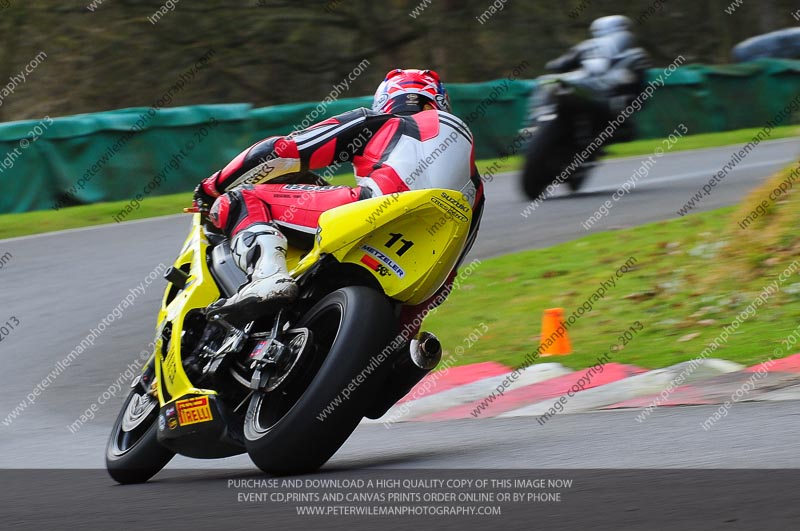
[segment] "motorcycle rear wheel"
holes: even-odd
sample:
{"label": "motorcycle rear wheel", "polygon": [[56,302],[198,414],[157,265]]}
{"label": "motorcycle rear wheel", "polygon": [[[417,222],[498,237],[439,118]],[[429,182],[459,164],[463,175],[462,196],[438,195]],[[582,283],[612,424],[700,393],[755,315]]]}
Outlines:
{"label": "motorcycle rear wheel", "polygon": [[580,190],[585,182],[588,175],[589,169],[585,166],[577,171],[567,179],[566,183],[570,190],[570,191],[574,193]]}
{"label": "motorcycle rear wheel", "polygon": [[[382,294],[368,287],[352,286],[340,289],[328,295],[313,307],[295,326],[308,328],[313,335],[313,346],[298,375],[274,391],[267,393],[258,393],[251,399],[244,426],[247,451],[254,463],[263,471],[274,474],[308,473],[318,469],[342,446],[364,416],[387,372],[391,362],[378,356],[390,341],[396,325],[392,303]],[[346,399],[342,393],[349,388]]]}

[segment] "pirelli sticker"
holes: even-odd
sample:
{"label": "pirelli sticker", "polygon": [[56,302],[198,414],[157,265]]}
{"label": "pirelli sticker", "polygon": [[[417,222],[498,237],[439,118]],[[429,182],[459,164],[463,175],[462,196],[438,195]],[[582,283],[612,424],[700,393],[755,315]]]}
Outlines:
{"label": "pirelli sticker", "polygon": [[185,426],[193,424],[212,421],[213,419],[209,404],[209,400],[207,396],[176,401],[176,405],[178,416],[178,422],[180,426]]}

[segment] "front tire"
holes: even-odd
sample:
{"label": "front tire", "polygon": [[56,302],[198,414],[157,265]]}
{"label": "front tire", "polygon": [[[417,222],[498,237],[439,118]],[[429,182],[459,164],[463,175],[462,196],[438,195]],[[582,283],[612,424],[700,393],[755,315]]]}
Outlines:
{"label": "front tire", "polygon": [[525,194],[531,200],[537,199],[571,162],[571,158],[574,154],[570,148],[572,144],[569,140],[562,117],[551,120],[540,122],[531,139],[527,150],[525,164],[522,174],[522,187]]}
{"label": "front tire", "polygon": [[145,392],[140,382],[129,394],[117,418],[107,445],[106,454],[106,464],[108,472],[113,479],[122,484],[129,484],[146,482],[163,468],[175,454],[160,444],[157,439],[157,420],[159,412],[157,400]]}
{"label": "front tire", "polygon": [[[316,470],[329,460],[353,432],[363,417],[391,363],[387,355],[384,360],[381,354],[395,330],[396,321],[392,304],[385,296],[370,288],[355,286],[340,289],[328,295],[313,307],[295,326],[308,328],[313,335],[313,347],[299,374],[271,393],[257,393],[251,400],[245,423],[246,448],[253,462],[265,472],[277,474],[304,473]],[[349,385],[348,395],[345,399],[342,393]]]}

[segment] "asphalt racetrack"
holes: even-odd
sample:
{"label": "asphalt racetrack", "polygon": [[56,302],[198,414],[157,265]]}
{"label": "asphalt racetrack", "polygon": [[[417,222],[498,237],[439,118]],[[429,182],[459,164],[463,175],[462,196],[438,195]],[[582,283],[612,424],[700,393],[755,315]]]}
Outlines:
{"label": "asphalt racetrack", "polygon": [[[170,217],[0,241],[0,253],[13,255],[0,270],[0,323],[13,318],[19,323],[0,344],[4,363],[0,378],[0,469],[104,469],[105,441],[130,382],[120,376],[152,339],[155,318],[164,283],[157,271],[159,264],[170,265],[183,242],[190,218]],[[387,430],[381,425],[361,426],[323,470],[322,475],[377,469],[672,469],[800,468],[796,447],[800,430],[797,402],[738,404],[722,425],[707,433],[698,428],[712,407],[659,409],[645,423],[637,424],[631,411],[598,412],[559,416],[541,427],[528,417],[434,423],[400,423]],[[550,245],[584,236],[583,222],[642,164],[640,157],[603,162],[578,195],[556,194],[526,218],[520,213],[528,204],[519,191],[516,175],[498,175],[487,186],[487,207],[473,257],[483,258]],[[102,472],[71,472],[91,476],[78,486],[75,476],[48,477],[45,490],[53,496],[70,492],[70,503],[114,503],[130,525],[153,525],[147,514],[163,495],[171,500],[156,511],[163,525],[194,507],[199,511],[217,495],[232,509],[225,483],[230,477],[260,477],[246,456],[206,462],[178,457],[148,486],[118,487]],[[731,157],[733,146],[664,155],[629,195],[624,196],[590,232],[631,226],[672,217]],[[695,212],[734,204],[776,170],[799,158],[800,146],[795,139],[763,143],[705,197]],[[129,295],[134,300],[78,359],[61,373],[45,391],[18,409],[34,387]],[[82,527],[79,514],[59,519],[54,512],[19,506],[23,491],[4,487],[2,507],[13,507],[13,523],[36,517],[44,518],[33,528]],[[122,382],[112,398],[97,406],[96,417],[75,430],[68,428],[116,381]],[[250,506],[237,505],[245,520],[261,528],[274,527]],[[700,489],[709,479],[687,477],[682,480]],[[747,519],[738,514],[729,528],[736,528]],[[770,519],[759,521],[763,528],[772,528]],[[322,521],[308,519],[308,529]],[[205,524],[222,521],[209,517]]]}

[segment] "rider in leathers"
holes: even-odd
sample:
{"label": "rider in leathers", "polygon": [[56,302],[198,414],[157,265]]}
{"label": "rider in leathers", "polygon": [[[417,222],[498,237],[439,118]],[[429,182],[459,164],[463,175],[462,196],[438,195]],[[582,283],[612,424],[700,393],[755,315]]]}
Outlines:
{"label": "rider in leathers", "polygon": [[645,50],[636,46],[636,39],[631,31],[632,21],[621,14],[599,18],[590,25],[591,38],[575,46],[562,56],[547,63],[546,68],[554,72],[568,74],[559,76],[571,85],[584,88],[593,96],[592,101],[597,107],[596,111],[611,115],[619,113],[640,92],[646,70],[649,66],[649,57]]}
{"label": "rider in leathers", "polygon": [[[361,108],[347,112],[286,136],[263,139],[240,154],[224,168],[203,181],[195,191],[195,207],[208,213],[213,224],[231,237],[231,248],[237,265],[249,275],[250,280],[231,298],[218,300],[208,310],[223,315],[242,312],[252,319],[276,307],[293,301],[298,296],[298,288],[286,268],[287,236],[295,243],[310,245],[321,213],[338,206],[368,198],[412,190],[441,187],[463,193],[473,207],[474,214],[467,245],[461,258],[468,252],[477,233],[484,199],[482,182],[474,163],[474,147],[472,134],[464,122],[451,113],[447,93],[437,74],[431,70],[396,70],[389,72],[375,93],[372,110]],[[337,161],[348,161],[354,166],[357,187],[268,183],[275,179],[326,167]],[[414,308],[407,308],[409,321]],[[430,164],[421,165],[419,161],[432,160]]]}

